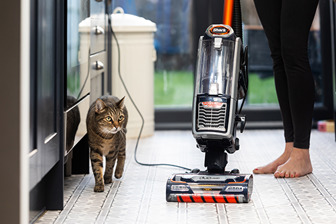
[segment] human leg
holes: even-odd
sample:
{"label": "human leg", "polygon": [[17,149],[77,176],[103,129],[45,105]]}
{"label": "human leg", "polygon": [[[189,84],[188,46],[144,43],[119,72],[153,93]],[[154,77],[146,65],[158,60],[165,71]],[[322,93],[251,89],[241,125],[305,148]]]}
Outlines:
{"label": "human leg", "polygon": [[281,26],[282,0],[254,0],[258,15],[263,26],[265,33],[267,37],[272,59],[273,59],[273,67],[275,84],[277,96],[283,121],[285,141],[288,142],[294,142],[294,134],[292,122],[291,112],[289,103],[288,86],[287,81],[287,77],[282,56],[281,45]]}
{"label": "human leg", "polygon": [[312,117],[314,104],[314,96],[315,92],[314,87],[314,82],[308,58],[308,38],[309,32],[314,16],[318,2],[318,0],[282,0],[281,25],[281,53],[283,58],[284,66],[287,78],[289,105],[292,119],[294,134],[294,147],[305,149],[309,149],[309,144],[312,121]]}
{"label": "human leg", "polygon": [[[255,0],[255,4],[269,42],[270,47],[274,64],[274,72],[276,89],[283,120],[284,126],[286,145],[285,151],[279,158],[267,165],[254,170],[254,173],[273,173],[275,168],[279,166],[274,177],[297,177],[312,172],[312,168],[308,149],[310,136],[312,115],[314,100],[314,83],[311,72],[307,52],[307,46],[309,30],[317,6],[318,0],[281,0],[277,1]],[[288,152],[291,151],[289,145],[294,141],[294,148],[288,157]]]}
{"label": "human leg", "polygon": [[[293,123],[294,137],[294,148],[287,162],[279,166],[274,175],[276,177],[299,177],[310,173],[313,171],[309,151],[309,146],[312,118],[314,103],[314,82],[308,58],[308,37],[310,28],[316,9],[319,0],[283,0],[283,8],[281,24],[281,40],[282,52],[288,83],[288,87],[289,101]],[[305,5],[304,10],[301,6]]]}

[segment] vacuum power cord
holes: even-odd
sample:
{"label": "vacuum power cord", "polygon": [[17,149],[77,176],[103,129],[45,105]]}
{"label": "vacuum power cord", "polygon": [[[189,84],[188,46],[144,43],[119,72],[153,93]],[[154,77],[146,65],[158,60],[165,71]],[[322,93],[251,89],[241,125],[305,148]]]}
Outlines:
{"label": "vacuum power cord", "polygon": [[137,138],[135,147],[134,152],[134,158],[137,164],[144,166],[167,166],[184,169],[190,171],[191,171],[191,169],[186,167],[181,166],[172,164],[160,163],[152,163],[154,164],[140,162],[137,158],[137,152],[139,143],[143,129],[145,121],[142,114],[137,106],[128,90],[128,89],[121,74],[121,66],[120,59],[121,61],[120,52],[120,48],[118,40],[114,31],[113,30],[111,22],[111,18],[109,16],[108,20],[108,24],[112,35],[116,43],[118,56],[117,54],[118,61],[117,65],[118,75],[127,95],[129,98],[132,104],[135,108],[141,119],[141,127]]}

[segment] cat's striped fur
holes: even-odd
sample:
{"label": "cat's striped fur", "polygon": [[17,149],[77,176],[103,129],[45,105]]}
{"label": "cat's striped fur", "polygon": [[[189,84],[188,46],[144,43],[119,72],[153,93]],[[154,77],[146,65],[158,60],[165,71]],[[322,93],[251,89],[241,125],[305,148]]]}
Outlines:
{"label": "cat's striped fur", "polygon": [[[126,128],[128,117],[127,109],[124,105],[124,97],[120,100],[114,96],[104,96],[97,99],[90,107],[87,117],[87,123],[88,141],[90,148],[90,156],[92,168],[95,179],[95,183],[94,192],[104,192],[104,184],[112,183],[112,176],[115,163],[117,161],[115,172],[115,177],[119,179],[122,176],[125,162],[126,154],[125,147],[126,149]],[[104,176],[103,175],[103,156],[106,156],[106,166]]]}

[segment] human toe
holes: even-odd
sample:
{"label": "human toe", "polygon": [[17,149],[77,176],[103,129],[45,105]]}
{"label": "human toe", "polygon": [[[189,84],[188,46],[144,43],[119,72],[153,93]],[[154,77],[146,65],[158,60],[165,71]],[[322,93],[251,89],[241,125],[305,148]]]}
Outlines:
{"label": "human toe", "polygon": [[276,178],[284,178],[286,175],[286,171],[282,169],[282,166],[279,166],[277,170],[275,171],[274,176]]}
{"label": "human toe", "polygon": [[261,174],[262,173],[261,169],[262,170],[259,166],[257,169],[256,167],[253,171],[254,174]]}
{"label": "human toe", "polygon": [[285,178],[289,178],[291,174],[290,171],[286,171],[284,176]]}
{"label": "human toe", "polygon": [[277,170],[274,174],[275,179],[276,178],[280,178],[281,172]]}

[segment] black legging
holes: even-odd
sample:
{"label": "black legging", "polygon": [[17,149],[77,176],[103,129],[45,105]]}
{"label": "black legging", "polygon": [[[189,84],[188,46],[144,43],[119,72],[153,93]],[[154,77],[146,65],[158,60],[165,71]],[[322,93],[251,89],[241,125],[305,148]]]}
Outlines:
{"label": "black legging", "polygon": [[257,11],[267,37],[273,61],[273,66],[276,90],[277,94],[283,121],[285,137],[286,142],[294,142],[294,147],[305,149],[309,148],[315,92],[313,78],[308,58],[308,37],[310,28],[317,8],[318,0],[254,0]]}

